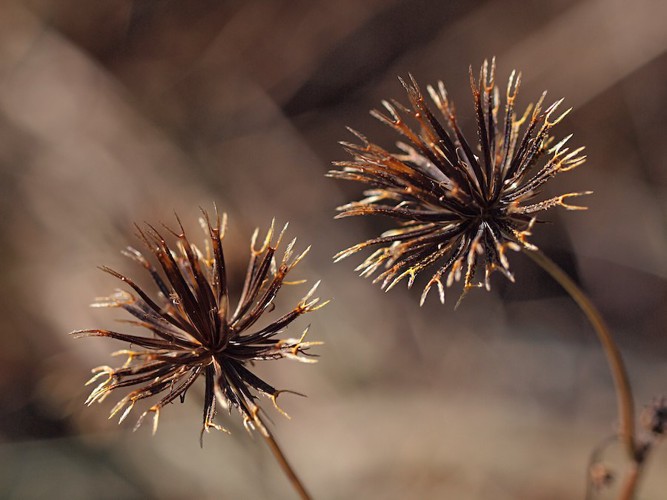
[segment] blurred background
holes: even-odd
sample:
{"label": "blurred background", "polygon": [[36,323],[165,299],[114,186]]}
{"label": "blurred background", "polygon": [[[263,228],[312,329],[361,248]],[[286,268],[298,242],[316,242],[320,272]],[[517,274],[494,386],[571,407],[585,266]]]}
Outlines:
{"label": "blurred background", "polygon": [[[588,164],[549,183],[549,194],[593,189],[588,212],[549,211],[550,224],[536,228],[533,241],[577,278],[609,321],[627,361],[639,410],[667,391],[667,149],[662,145],[667,131],[667,4],[659,0],[582,0],[438,1],[378,0],[358,1],[68,0],[3,1],[0,5],[0,434],[0,497],[10,499],[57,498],[258,499],[293,498],[293,492],[263,442],[246,434],[236,414],[218,417],[233,434],[211,433],[199,449],[202,387],[193,388],[185,402],[165,409],[155,438],[147,425],[132,434],[132,418],[121,425],[106,418],[115,398],[86,409],[90,368],[115,361],[108,356],[123,345],[97,339],[74,340],[66,334],[74,329],[112,327],[120,312],[87,308],[94,297],[108,295],[120,284],[95,268],[105,264],[133,277],[143,272],[118,252],[128,244],[136,245],[133,222],[174,222],[174,210],[195,235],[200,208],[215,204],[231,218],[225,246],[233,279],[242,280],[252,229],[290,220],[290,233],[314,248],[295,274],[323,282],[319,293],[333,303],[294,327],[311,325],[311,339],[325,341],[318,366],[284,362],[257,367],[275,386],[309,394],[307,399],[285,396],[282,403],[291,421],[270,410],[278,440],[316,498],[581,499],[590,452],[617,429],[616,403],[610,376],[593,331],[571,300],[523,255],[509,255],[518,283],[494,275],[492,292],[473,291],[455,312],[456,288],[442,307],[433,293],[424,308],[418,306],[420,288],[398,287],[387,294],[353,272],[362,255],[333,265],[332,254],[390,227],[381,219],[332,221],[335,206],[360,197],[362,186],[324,178],[331,161],[347,158],[337,141],[350,139],[348,124],[390,149],[397,137],[367,113],[385,97],[407,102],[396,76],[411,73],[423,84],[444,80],[469,136],[475,134],[467,71],[495,54],[502,87],[512,69],[522,70],[521,109],[548,88],[551,101],[563,97],[574,110],[554,131],[559,138],[574,132],[573,144],[587,146]],[[641,499],[667,499],[667,446],[654,452],[641,488]],[[276,306],[287,309],[306,291],[304,286],[281,295]],[[620,474],[623,466],[618,446],[611,445],[604,460]]]}

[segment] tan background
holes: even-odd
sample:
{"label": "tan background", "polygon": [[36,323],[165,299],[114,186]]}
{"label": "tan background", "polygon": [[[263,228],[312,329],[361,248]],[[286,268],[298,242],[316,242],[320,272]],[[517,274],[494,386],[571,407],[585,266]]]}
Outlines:
{"label": "tan background", "polygon": [[[616,426],[615,402],[609,374],[592,331],[570,300],[522,255],[509,256],[518,281],[514,286],[495,275],[492,292],[475,291],[453,312],[457,291],[450,291],[445,307],[432,300],[418,308],[419,291],[399,287],[387,294],[352,273],[359,256],[334,266],[332,254],[387,227],[383,220],[332,220],[334,206],[359,196],[361,187],[324,178],[332,160],[346,158],[336,141],[350,139],[343,126],[352,125],[388,148],[397,137],[367,114],[383,97],[406,101],[396,77],[412,72],[421,83],[444,80],[468,132],[474,134],[466,71],[497,55],[499,82],[514,68],[524,71],[521,104],[534,100],[544,88],[576,109],[555,132],[587,146],[588,164],[551,182],[550,193],[592,189],[588,212],[548,214],[553,224],[537,227],[534,241],[578,278],[608,319],[626,356],[639,407],[667,391],[667,195],[667,113],[667,3],[659,0],[514,1],[458,2],[379,0],[310,1],[38,0],[0,3],[0,351],[0,498],[57,498],[292,498],[292,492],[262,442],[244,433],[236,415],[221,418],[234,435],[210,434],[200,451],[201,387],[163,412],[158,436],[105,419],[112,402],[83,408],[89,368],[109,362],[108,353],[122,346],[94,339],[74,341],[66,333],[77,328],[112,326],[113,312],[86,308],[93,297],[110,293],[118,284],[95,268],[104,263],[134,276],[142,273],[118,251],[133,240],[133,221],[172,221],[174,209],[194,232],[199,209],[216,203],[231,216],[226,248],[233,276],[240,280],[247,255],[247,239],[256,224],[265,227],[274,216],[314,250],[296,274],[323,281],[320,293],[334,302],[296,327],[312,322],[312,339],[326,341],[319,366],[268,362],[257,369],[280,386],[309,394],[308,399],[286,397],[281,401],[293,420],[274,414],[276,435],[317,499],[357,498],[554,499],[582,497],[587,456]],[[655,452],[640,498],[667,499],[667,447]],[[277,304],[288,308],[301,289],[283,294]],[[609,463],[620,464],[618,449],[610,448]]]}

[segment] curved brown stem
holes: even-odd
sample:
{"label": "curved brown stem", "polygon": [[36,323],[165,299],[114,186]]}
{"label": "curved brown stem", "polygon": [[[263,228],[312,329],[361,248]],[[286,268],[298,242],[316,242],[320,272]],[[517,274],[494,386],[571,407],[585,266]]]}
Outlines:
{"label": "curved brown stem", "polygon": [[621,489],[619,496],[619,500],[633,500],[635,497],[636,489],[639,482],[642,467],[642,463],[638,462],[633,462],[631,469],[626,477]]}
{"label": "curved brown stem", "polygon": [[634,500],[646,454],[639,449],[635,436],[634,405],[630,383],[622,356],[609,330],[600,313],[587,296],[561,268],[539,250],[526,250],[525,253],[565,289],[585,314],[596,332],[606,356],[614,381],[616,392],[618,409],[621,426],[620,438],[632,463],[631,469],[622,485],[619,496],[619,500]]}
{"label": "curved brown stem", "polygon": [[622,356],[609,330],[600,313],[588,297],[561,268],[539,250],[526,250],[525,253],[563,287],[582,310],[592,325],[599,339],[606,356],[614,380],[621,427],[621,440],[630,459],[634,462],[638,461],[637,447],[635,437],[634,404],[631,388]]}
{"label": "curved brown stem", "polygon": [[302,500],[309,500],[312,498],[309,494],[291,466],[271,432],[257,414],[256,418],[258,421],[258,431],[263,436],[277,461],[285,474],[296,491]]}

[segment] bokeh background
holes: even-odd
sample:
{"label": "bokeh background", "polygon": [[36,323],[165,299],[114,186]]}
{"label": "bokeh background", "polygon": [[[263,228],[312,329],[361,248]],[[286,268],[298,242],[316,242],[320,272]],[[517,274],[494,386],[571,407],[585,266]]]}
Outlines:
{"label": "bokeh background", "polygon": [[[113,326],[116,312],[87,308],[94,297],[107,295],[119,284],[95,268],[103,263],[133,276],[142,272],[118,251],[134,243],[133,222],[172,221],[175,210],[194,234],[200,209],[216,204],[231,217],[225,245],[233,278],[242,279],[251,231],[275,218],[313,249],[296,274],[323,282],[319,292],[333,303],[296,326],[311,324],[311,339],[325,341],[318,366],[283,362],[257,368],[278,386],[309,394],[307,399],[285,396],[282,402],[292,421],[273,412],[276,437],[316,498],[581,499],[590,451],[615,431],[617,420],[612,381],[592,330],[574,304],[523,255],[510,255],[517,284],[494,275],[492,292],[474,291],[455,312],[456,289],[443,307],[432,297],[422,309],[418,305],[420,291],[399,287],[386,294],[352,272],[361,255],[334,266],[331,255],[388,227],[385,220],[332,220],[335,206],[360,196],[361,187],[324,178],[331,161],[347,157],[336,141],[350,139],[348,124],[390,148],[397,137],[367,113],[385,97],[406,101],[396,77],[411,72],[423,84],[443,78],[469,134],[475,134],[467,71],[495,54],[501,84],[515,67],[523,71],[522,108],[547,88],[553,101],[563,95],[574,110],[555,132],[587,147],[588,164],[551,182],[551,194],[592,189],[587,212],[550,211],[551,223],[536,229],[534,241],[578,279],[606,316],[625,355],[639,408],[667,392],[667,148],[663,147],[667,129],[667,3],[660,0],[451,1],[370,0],[366,1],[70,0],[3,1],[0,12],[0,497],[9,499],[60,498],[258,499],[293,498],[293,493],[262,441],[245,434],[236,415],[220,418],[233,434],[211,433],[200,450],[201,387],[164,411],[157,435],[106,419],[112,401],[84,408],[90,368],[111,362],[109,353],[123,346],[98,339],[73,340],[66,333],[78,328]],[[642,499],[667,499],[667,447],[655,451],[640,492]],[[605,460],[621,474],[623,465],[617,445],[610,446]],[[304,288],[282,295],[277,304],[287,309]]]}

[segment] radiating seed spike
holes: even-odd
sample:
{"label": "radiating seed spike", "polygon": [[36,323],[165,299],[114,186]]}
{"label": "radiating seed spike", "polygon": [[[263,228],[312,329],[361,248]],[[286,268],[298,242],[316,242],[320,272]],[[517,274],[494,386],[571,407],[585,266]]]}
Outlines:
{"label": "radiating seed spike", "polygon": [[124,421],[131,411],[132,410],[135,403],[132,401],[127,407],[119,419],[119,424],[120,424]]}
{"label": "radiating seed spike", "polygon": [[280,246],[282,239],[289,225],[289,222],[286,222],[283,227],[279,234],[275,244],[274,247],[277,248]]}
{"label": "radiating seed spike", "polygon": [[153,422],[152,431],[152,435],[155,435],[157,431],[160,411],[157,407],[154,411]]}

